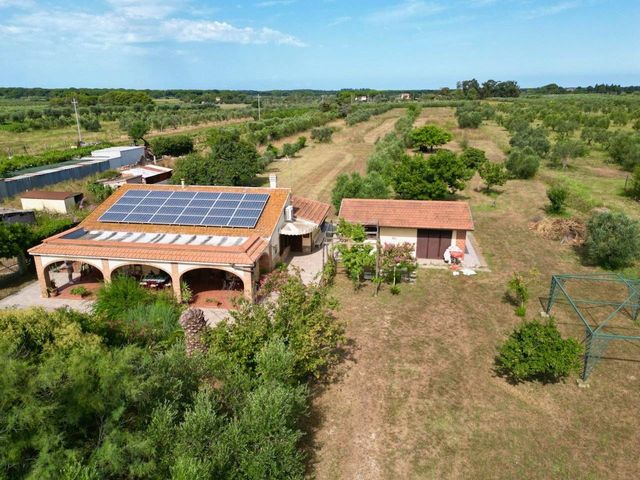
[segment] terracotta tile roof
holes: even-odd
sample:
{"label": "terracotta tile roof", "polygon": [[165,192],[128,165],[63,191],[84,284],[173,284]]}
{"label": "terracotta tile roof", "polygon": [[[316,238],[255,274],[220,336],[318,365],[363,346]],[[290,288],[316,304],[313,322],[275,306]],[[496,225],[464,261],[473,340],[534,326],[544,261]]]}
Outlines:
{"label": "terracotta tile roof", "polygon": [[35,190],[31,190],[33,191],[28,191],[21,194],[19,198],[32,199],[55,200],[64,200],[71,197],[74,197],[83,195],[82,192],[67,192],[53,191]]}
{"label": "terracotta tile roof", "polygon": [[169,245],[125,243],[114,241],[101,241],[65,239],[60,237],[78,229],[77,227],[45,240],[39,245],[30,249],[29,253],[33,255],[44,255],[63,256],[75,258],[122,259],[138,261],[158,261],[191,263],[251,265],[259,258],[268,246],[268,242],[257,236],[250,237],[242,245],[225,247],[217,246]]}
{"label": "terracotta tile roof", "polygon": [[341,205],[339,216],[350,222],[372,225],[378,224],[387,227],[466,230],[474,230],[474,224],[468,203],[460,201],[431,201],[409,200],[365,199],[343,199]]}
{"label": "terracotta tile roof", "polygon": [[291,200],[294,210],[294,216],[307,220],[319,225],[326,219],[330,209],[330,205],[325,203],[305,198],[297,195],[292,195]]}
{"label": "terracotta tile roof", "polygon": [[242,228],[212,227],[144,224],[111,223],[98,221],[101,215],[105,212],[126,192],[131,189],[160,190],[181,190],[181,185],[156,185],[124,184],[92,212],[80,225],[87,230],[109,230],[129,232],[155,232],[170,233],[201,234],[225,236],[248,236],[257,235],[261,237],[271,237],[284,210],[290,195],[290,189],[280,188],[232,187],[224,186],[186,186],[185,191],[215,191],[249,193],[265,193],[270,195],[269,199],[259,220],[254,229]]}

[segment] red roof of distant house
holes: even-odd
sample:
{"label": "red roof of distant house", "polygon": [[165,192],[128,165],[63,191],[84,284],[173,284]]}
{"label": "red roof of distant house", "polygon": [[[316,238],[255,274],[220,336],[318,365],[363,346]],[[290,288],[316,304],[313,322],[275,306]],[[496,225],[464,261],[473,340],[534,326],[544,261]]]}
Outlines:
{"label": "red roof of distant house", "polygon": [[350,222],[368,225],[376,225],[387,227],[435,229],[468,230],[474,230],[474,225],[469,204],[461,201],[432,201],[410,200],[364,199],[343,199],[341,205],[339,216]]}
{"label": "red roof of distant house", "polygon": [[294,210],[294,215],[301,218],[312,222],[319,225],[326,219],[330,209],[330,205],[325,203],[309,199],[295,195],[292,195],[291,200]]}
{"label": "red roof of distant house", "polygon": [[79,196],[83,195],[82,192],[67,192],[53,191],[35,190],[31,190],[33,191],[28,191],[21,194],[20,198],[32,199],[53,200],[66,200],[67,198]]}

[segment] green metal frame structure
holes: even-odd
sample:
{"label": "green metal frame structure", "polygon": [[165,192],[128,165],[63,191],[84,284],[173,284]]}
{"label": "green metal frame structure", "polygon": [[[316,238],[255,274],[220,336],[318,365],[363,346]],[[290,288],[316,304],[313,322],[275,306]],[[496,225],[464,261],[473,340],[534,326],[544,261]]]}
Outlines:
{"label": "green metal frame structure", "polygon": [[[545,310],[548,315],[559,296],[563,296],[585,326],[585,354],[583,371],[581,376],[583,380],[587,380],[594,367],[603,356],[610,342],[614,340],[635,340],[640,341],[640,328],[637,335],[631,335],[623,333],[614,333],[609,327],[614,320],[618,321],[621,317],[627,317],[631,327],[636,326],[640,312],[640,280],[627,278],[615,273],[609,274],[581,275],[553,275],[551,279],[550,292]],[[608,282],[607,286],[613,295],[614,285],[621,287],[626,294],[622,293],[617,300],[600,300],[585,298],[575,298],[569,291],[569,286],[580,282],[590,284]],[[585,309],[601,308],[610,310],[604,318],[596,319],[589,315]]]}

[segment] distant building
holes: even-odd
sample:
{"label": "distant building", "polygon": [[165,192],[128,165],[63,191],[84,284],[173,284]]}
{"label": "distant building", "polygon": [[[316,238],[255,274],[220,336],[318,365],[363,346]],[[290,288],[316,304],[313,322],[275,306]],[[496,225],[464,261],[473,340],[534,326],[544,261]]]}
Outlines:
{"label": "distant building", "polygon": [[355,97],[355,102],[368,102],[369,98],[367,95],[360,95]]}
{"label": "distant building", "polygon": [[410,93],[408,93],[404,92],[406,93],[401,93],[399,96],[399,100],[406,101],[408,101],[412,99],[412,97]]}
{"label": "distant building", "polygon": [[23,208],[41,211],[46,211],[66,214],[71,212],[83,199],[83,193],[79,192],[63,192],[34,190],[21,194],[21,203]]}
{"label": "distant building", "polygon": [[152,184],[161,183],[171,178],[173,170],[170,168],[153,165],[144,165],[120,170],[120,176],[116,178],[99,181],[103,184],[112,188],[117,188],[125,184]]}
{"label": "distant building", "polygon": [[10,224],[15,223],[19,223],[30,224],[35,223],[35,215],[33,210],[22,210],[10,208],[0,208],[0,223]]}

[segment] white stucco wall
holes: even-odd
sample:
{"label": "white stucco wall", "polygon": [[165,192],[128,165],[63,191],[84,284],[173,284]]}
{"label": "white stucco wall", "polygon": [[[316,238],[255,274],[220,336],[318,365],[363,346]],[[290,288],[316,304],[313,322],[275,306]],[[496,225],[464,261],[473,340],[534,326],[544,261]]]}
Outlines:
{"label": "white stucco wall", "polygon": [[393,244],[410,243],[414,245],[414,256],[416,253],[417,233],[417,229],[408,228],[386,227],[380,227],[380,241],[383,246],[386,243]]}
{"label": "white stucco wall", "polygon": [[74,199],[72,197],[68,199],[70,203],[64,200],[49,200],[41,199],[21,198],[22,209],[28,209],[42,211],[44,210],[61,213],[68,213],[74,205]]}

